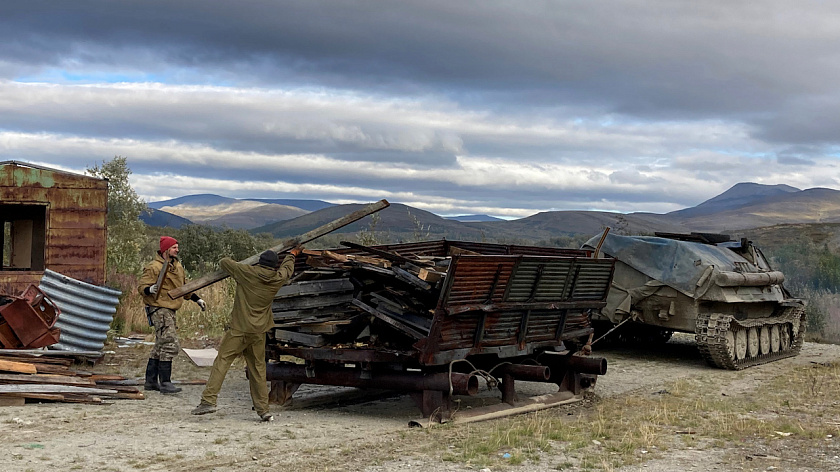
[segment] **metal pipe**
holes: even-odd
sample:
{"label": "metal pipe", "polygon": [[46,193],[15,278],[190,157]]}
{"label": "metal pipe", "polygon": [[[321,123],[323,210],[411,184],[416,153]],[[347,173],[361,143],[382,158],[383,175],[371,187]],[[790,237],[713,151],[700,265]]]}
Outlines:
{"label": "metal pipe", "polygon": [[545,352],[539,359],[539,361],[551,367],[552,371],[559,375],[561,371],[567,370],[586,374],[605,375],[607,371],[607,359],[600,357],[569,355],[562,355]]}
{"label": "metal pipe", "polygon": [[[296,364],[280,363],[268,363],[266,371],[267,380],[281,380],[294,383],[346,386],[350,387],[410,391],[435,391],[450,392],[450,376],[446,373],[425,374],[418,372],[386,372],[376,371],[370,372],[369,378],[361,378],[361,371],[353,369],[332,368],[325,366],[319,365],[309,372],[315,375],[308,378],[305,366]],[[458,395],[474,395],[478,393],[479,384],[478,379],[475,375],[459,373],[451,373],[451,380],[452,393]]]}
{"label": "metal pipe", "polygon": [[550,380],[550,368],[546,366],[536,365],[504,364],[493,370],[493,374],[504,375],[510,375],[517,380],[543,382]]}

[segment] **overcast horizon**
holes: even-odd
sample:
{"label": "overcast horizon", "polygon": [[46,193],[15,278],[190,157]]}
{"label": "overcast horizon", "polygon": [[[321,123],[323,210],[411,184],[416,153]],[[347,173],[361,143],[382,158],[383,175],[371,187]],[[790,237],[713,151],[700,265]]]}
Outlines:
{"label": "overcast horizon", "polygon": [[442,215],[481,214],[515,219],[550,210],[588,210],[665,213],[699,204],[740,182],[840,189],[838,158],[840,112],[831,111],[840,100],[840,4],[830,2],[512,1],[239,1],[12,1],[0,0],[0,160],[17,160],[77,172],[118,156],[127,158],[136,192],[149,203],[203,192],[234,198],[289,198],[360,204],[384,198]]}

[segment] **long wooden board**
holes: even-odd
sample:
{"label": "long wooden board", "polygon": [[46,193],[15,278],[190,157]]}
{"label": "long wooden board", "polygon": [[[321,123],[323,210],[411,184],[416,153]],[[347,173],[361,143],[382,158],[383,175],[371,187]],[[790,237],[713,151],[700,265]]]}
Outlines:
{"label": "long wooden board", "polygon": [[[333,221],[295,238],[287,240],[280,245],[270,248],[279,254],[290,250],[298,246],[330,233],[357,220],[386,208],[391,204],[384,199],[378,202],[371,204],[360,210]],[[229,277],[225,271],[219,270],[187,283],[179,288],[168,292],[169,297],[175,299]],[[239,262],[250,266],[259,262],[259,253]]]}

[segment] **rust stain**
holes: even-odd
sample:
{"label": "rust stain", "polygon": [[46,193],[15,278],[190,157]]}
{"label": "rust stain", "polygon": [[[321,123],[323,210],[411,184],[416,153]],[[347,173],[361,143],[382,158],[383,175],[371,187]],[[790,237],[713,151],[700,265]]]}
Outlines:
{"label": "rust stain", "polygon": [[[43,251],[43,266],[72,278],[103,286],[105,279],[105,255],[107,228],[107,181],[99,178],[65,172],[17,162],[2,162],[0,166],[0,223],[6,219],[25,219],[30,209],[39,208],[35,215],[45,215],[41,245],[36,247],[37,252]],[[18,293],[30,284],[38,284],[44,270],[7,270],[0,268],[0,292]]]}

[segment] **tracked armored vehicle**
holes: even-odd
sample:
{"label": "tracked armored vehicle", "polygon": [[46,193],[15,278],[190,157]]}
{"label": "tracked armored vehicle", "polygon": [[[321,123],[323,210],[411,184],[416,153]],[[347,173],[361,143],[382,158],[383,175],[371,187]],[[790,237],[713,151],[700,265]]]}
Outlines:
{"label": "tracked armored vehicle", "polygon": [[656,237],[606,235],[593,237],[584,246],[616,259],[615,273],[605,308],[592,316],[601,333],[614,330],[606,336],[638,341],[648,344],[667,341],[673,332],[694,333],[699,351],[709,364],[722,368],[736,370],[797,355],[801,349],[805,327],[805,301],[792,297],[783,285],[785,275],[772,269],[761,251],[748,240],[732,241],[728,235],[697,233],[686,234],[656,233]]}

